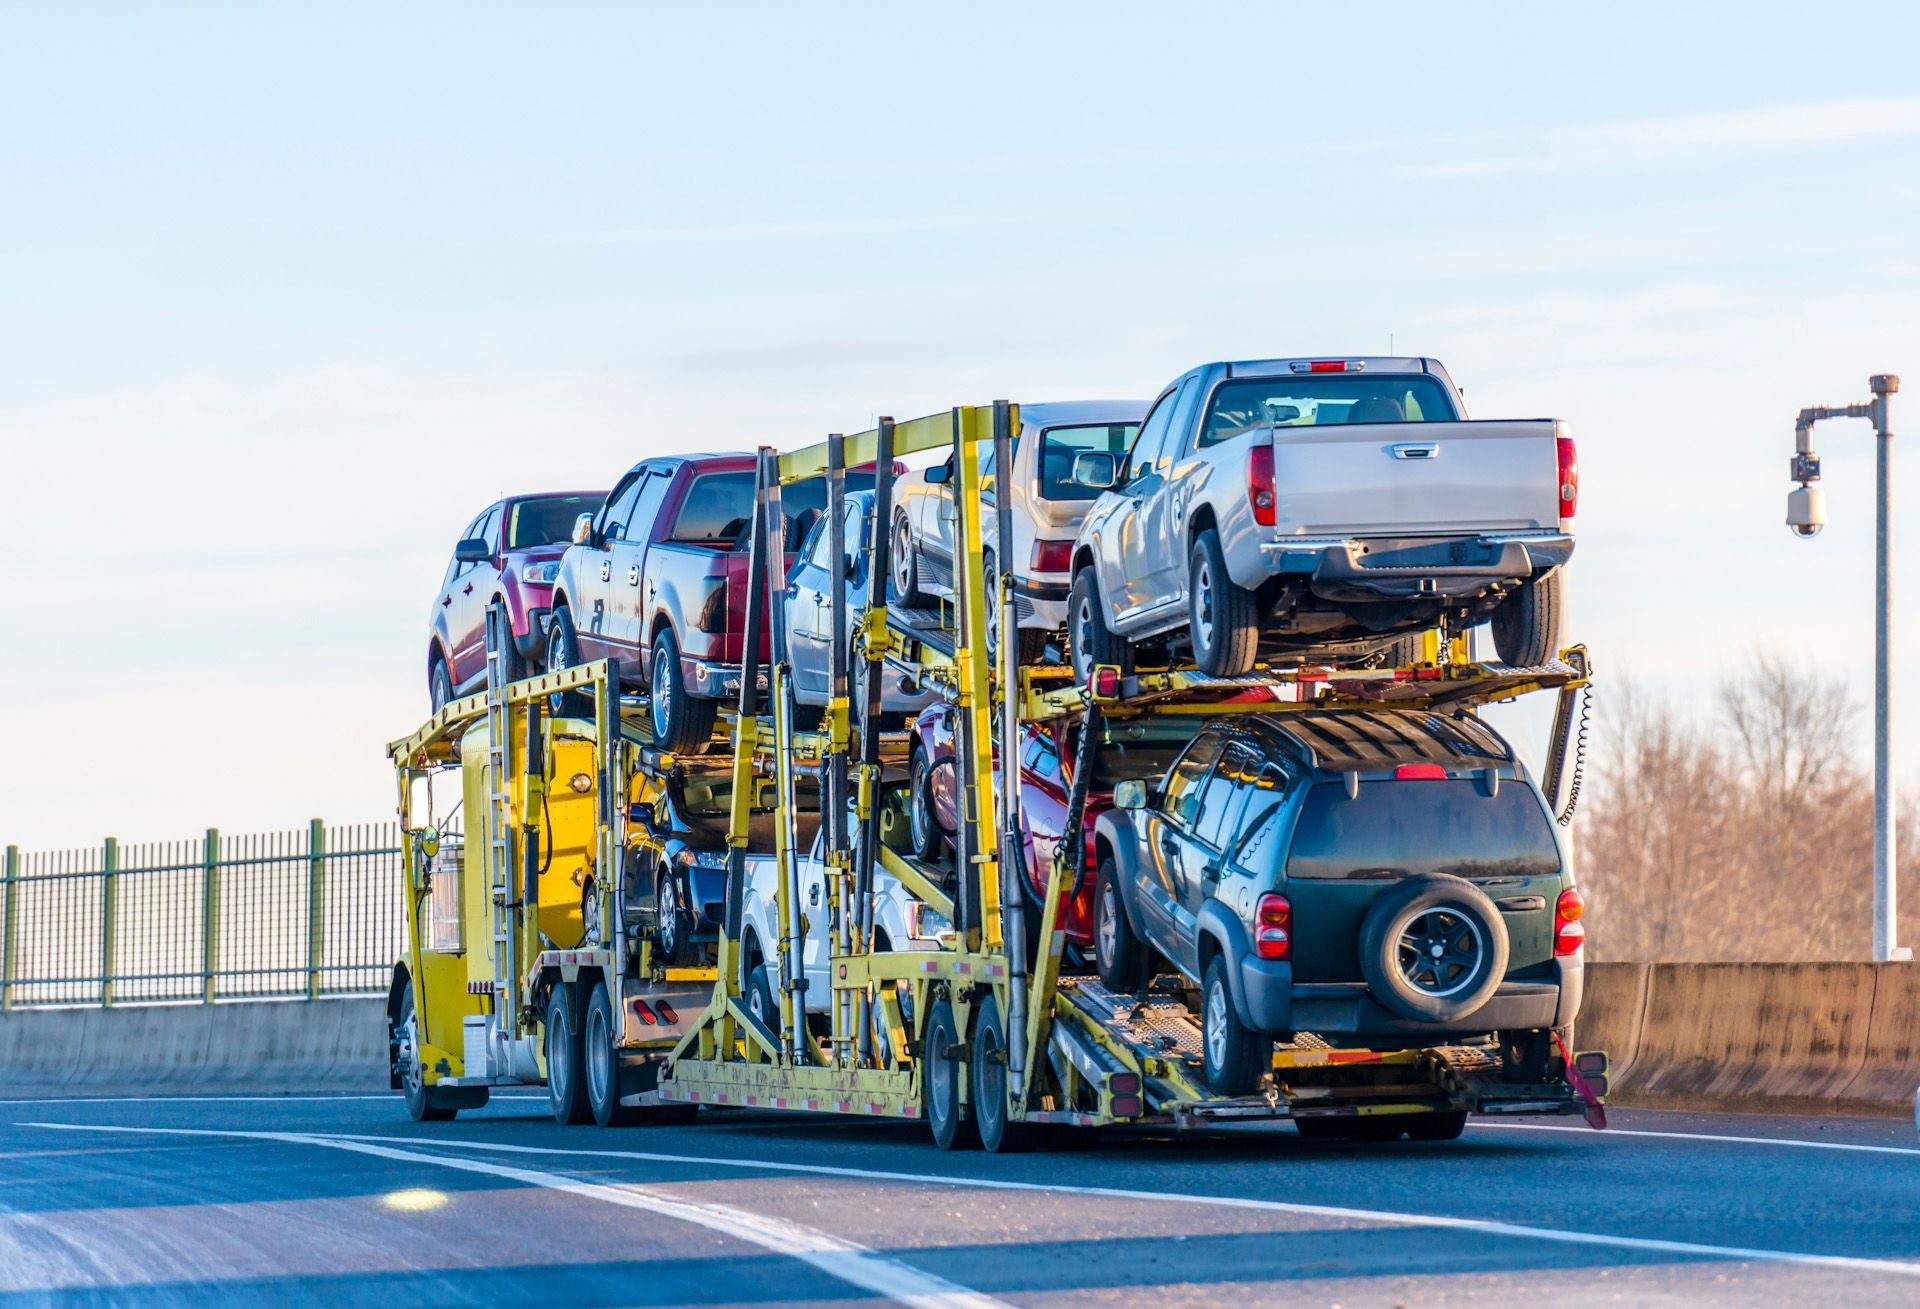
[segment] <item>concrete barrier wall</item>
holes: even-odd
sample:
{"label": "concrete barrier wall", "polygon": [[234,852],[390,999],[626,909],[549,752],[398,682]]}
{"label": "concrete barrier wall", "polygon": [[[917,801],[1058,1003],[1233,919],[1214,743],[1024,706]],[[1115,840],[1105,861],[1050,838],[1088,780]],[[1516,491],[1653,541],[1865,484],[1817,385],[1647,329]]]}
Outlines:
{"label": "concrete barrier wall", "polygon": [[385,1090],[387,1061],[384,1000],[357,998],[27,1011],[0,1015],[0,1095],[203,1093]]}
{"label": "concrete barrier wall", "polygon": [[1920,1075],[1920,970],[1911,964],[1616,964],[1589,965],[1587,997],[1575,1037],[1580,1048],[1609,1050],[1614,1062],[1611,1102],[1629,1107],[1911,1116]]}

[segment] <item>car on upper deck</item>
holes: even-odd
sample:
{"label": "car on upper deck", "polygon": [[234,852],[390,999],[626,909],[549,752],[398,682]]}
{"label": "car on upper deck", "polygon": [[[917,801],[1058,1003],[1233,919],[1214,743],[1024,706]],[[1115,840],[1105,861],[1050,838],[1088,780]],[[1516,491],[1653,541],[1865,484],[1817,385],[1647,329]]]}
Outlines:
{"label": "car on upper deck", "polygon": [[[1077,456],[1091,451],[1117,457],[1129,447],[1147,408],[1143,401],[1114,400],[1021,404],[1008,485],[1013,533],[1013,574],[1021,663],[1039,660],[1048,637],[1065,626],[1073,542],[1098,490],[1073,479]],[[891,555],[894,600],[908,607],[955,595],[955,547],[954,472],[951,455],[946,461],[896,481]],[[999,480],[989,444],[980,453],[984,505],[996,507]],[[999,564],[993,517],[985,518],[988,587],[991,594]],[[989,605],[988,640],[997,649],[998,609]]]}
{"label": "car on upper deck", "polygon": [[1557,420],[1467,421],[1461,396],[1443,367],[1433,359],[1370,357],[1211,363],[1185,373],[1160,394],[1125,457],[1092,450],[1076,459],[1075,479],[1105,491],[1087,514],[1074,547],[1069,641],[1076,671],[1128,661],[1137,642],[1190,642],[1194,660],[1206,674],[1235,675],[1251,671],[1263,644],[1276,653],[1316,661],[1406,658],[1416,633],[1439,626],[1455,632],[1489,619],[1498,656],[1509,664],[1537,666],[1557,653],[1563,567],[1572,551],[1578,480],[1574,442]]}
{"label": "car on upper deck", "polygon": [[1393,709],[1303,709],[1279,713],[1224,715],[1201,732],[1157,783],[1123,782],[1094,827],[1100,871],[1094,914],[1096,964],[1104,982],[1121,991],[1135,990],[1164,966],[1199,988],[1206,1077],[1220,1094],[1244,1094],[1270,1066],[1272,1042],[1306,1032],[1336,1045],[1404,1048],[1494,1039],[1518,1072],[1543,1070],[1553,1051],[1553,1030],[1573,1022],[1583,993],[1583,907],[1569,859],[1544,797],[1509,744],[1475,715]]}
{"label": "car on upper deck", "polygon": [[486,679],[485,612],[496,599],[504,605],[513,638],[507,661],[510,679],[543,662],[554,579],[577,518],[598,508],[605,492],[567,492],[509,496],[490,505],[471,521],[458,539],[430,619],[427,674],[431,705],[436,711],[450,700],[483,689]]}

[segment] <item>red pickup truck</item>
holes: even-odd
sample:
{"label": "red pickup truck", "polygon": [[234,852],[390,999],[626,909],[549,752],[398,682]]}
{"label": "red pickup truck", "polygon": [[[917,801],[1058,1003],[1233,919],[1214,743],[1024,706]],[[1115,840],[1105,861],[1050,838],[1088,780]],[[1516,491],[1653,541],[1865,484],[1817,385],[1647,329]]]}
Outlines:
{"label": "red pickup truck", "polygon": [[[741,453],[659,457],[642,461],[622,477],[597,513],[581,516],[555,579],[546,653],[548,670],[604,658],[622,660],[622,680],[649,692],[655,740],[665,749],[685,753],[709,742],[719,702],[739,694],[749,562],[748,533],[754,502],[755,456]],[[778,576],[783,577],[792,553],[825,506],[824,478],[790,484],[781,491],[787,538]],[[847,473],[848,491],[872,488],[871,470]]]}

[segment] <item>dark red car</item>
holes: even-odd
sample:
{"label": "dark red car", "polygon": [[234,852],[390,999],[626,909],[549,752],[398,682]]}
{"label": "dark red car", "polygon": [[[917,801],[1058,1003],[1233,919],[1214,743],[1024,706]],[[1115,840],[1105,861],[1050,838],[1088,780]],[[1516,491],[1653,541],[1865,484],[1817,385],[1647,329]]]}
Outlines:
{"label": "dark red car", "polygon": [[508,675],[517,677],[541,666],[544,655],[552,585],[578,516],[598,510],[605,492],[571,492],[507,497],[483,509],[462,533],[431,614],[427,672],[431,702],[436,711],[449,700],[483,689],[486,677],[485,612],[495,598],[504,602],[514,635]]}
{"label": "dark red car", "polygon": [[[1067,940],[1080,949],[1091,948],[1096,862],[1093,858],[1092,832],[1097,815],[1110,807],[1113,784],[1131,777],[1159,776],[1202,725],[1172,720],[1146,720],[1131,724],[1109,724],[1109,742],[1098,750],[1083,822],[1085,873],[1080,890],[1066,902],[1061,925]],[[1073,739],[1061,739],[1065,730],[1030,722],[1022,726],[1021,789],[1021,825],[1028,885],[1032,891],[1030,918],[1037,939],[1038,911],[1066,825],[1068,796],[1073,778]],[[924,860],[939,862],[952,859],[952,838],[958,827],[955,786],[953,708],[934,704],[923,711],[913,724],[908,822],[915,851]]]}

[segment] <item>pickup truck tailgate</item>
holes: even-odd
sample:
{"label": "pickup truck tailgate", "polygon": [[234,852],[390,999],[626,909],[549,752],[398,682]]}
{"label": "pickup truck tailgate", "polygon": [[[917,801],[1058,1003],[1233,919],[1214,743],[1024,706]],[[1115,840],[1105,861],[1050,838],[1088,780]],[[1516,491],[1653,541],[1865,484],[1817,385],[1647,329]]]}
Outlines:
{"label": "pickup truck tailgate", "polygon": [[1564,435],[1564,425],[1554,420],[1526,420],[1283,426],[1271,428],[1276,498],[1275,537],[1344,537],[1369,534],[1448,533],[1557,529],[1559,520],[1557,436]]}

